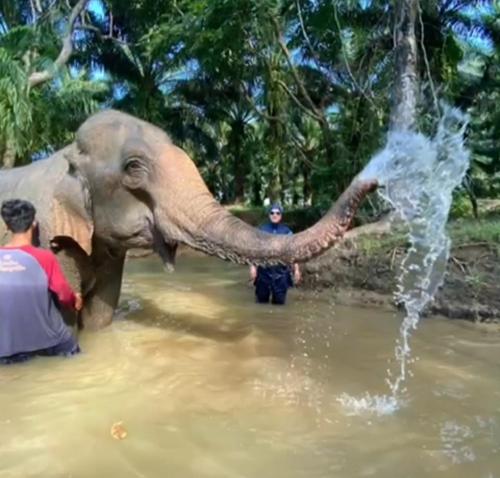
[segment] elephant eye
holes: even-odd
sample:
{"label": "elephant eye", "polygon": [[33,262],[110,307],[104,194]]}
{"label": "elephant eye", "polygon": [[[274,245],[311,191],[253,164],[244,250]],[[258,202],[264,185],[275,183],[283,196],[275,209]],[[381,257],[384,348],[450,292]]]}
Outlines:
{"label": "elephant eye", "polygon": [[125,172],[132,175],[147,172],[147,170],[142,159],[143,158],[132,157],[134,158],[129,158],[125,164]]}
{"label": "elephant eye", "polygon": [[124,174],[122,181],[125,186],[131,189],[137,189],[145,187],[149,173],[148,166],[145,159],[141,157],[134,156],[127,159],[124,165]]}

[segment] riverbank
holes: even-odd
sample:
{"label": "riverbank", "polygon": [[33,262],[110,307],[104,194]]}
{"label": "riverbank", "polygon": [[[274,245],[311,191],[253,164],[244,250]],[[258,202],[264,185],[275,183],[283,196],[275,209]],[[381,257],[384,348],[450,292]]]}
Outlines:
{"label": "riverbank", "polygon": [[[500,322],[500,266],[499,262],[500,242],[500,218],[477,220],[462,220],[452,222],[449,227],[449,233],[452,240],[452,247],[444,283],[428,309],[428,313],[443,315],[450,318],[457,318],[483,322]],[[408,247],[404,234],[396,232],[372,232],[365,234],[354,234],[340,245],[303,266],[304,275],[303,286],[308,289],[333,288],[336,292],[338,302],[371,306],[392,307],[396,306],[393,298],[399,267]]]}

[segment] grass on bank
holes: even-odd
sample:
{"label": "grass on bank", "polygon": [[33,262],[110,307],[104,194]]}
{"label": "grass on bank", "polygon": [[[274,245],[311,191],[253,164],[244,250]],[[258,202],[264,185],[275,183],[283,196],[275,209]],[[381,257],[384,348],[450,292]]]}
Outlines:
{"label": "grass on bank", "polygon": [[[489,219],[467,219],[453,220],[448,223],[447,229],[453,246],[471,245],[475,244],[480,245],[489,245],[496,248],[500,253],[500,218],[491,218]],[[406,235],[403,231],[396,231],[392,233],[379,236],[372,236],[366,235],[360,236],[356,243],[356,248],[366,255],[372,255],[399,247],[403,248],[408,246],[408,239]]]}
{"label": "grass on bank", "polygon": [[474,220],[468,219],[461,219],[451,222],[448,227],[452,241],[457,244],[470,243],[480,243],[482,242],[500,245],[500,218],[495,218]]}

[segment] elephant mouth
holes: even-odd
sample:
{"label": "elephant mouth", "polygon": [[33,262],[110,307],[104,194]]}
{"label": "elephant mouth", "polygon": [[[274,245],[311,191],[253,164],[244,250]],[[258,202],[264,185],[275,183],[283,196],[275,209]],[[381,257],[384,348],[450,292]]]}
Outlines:
{"label": "elephant mouth", "polygon": [[145,249],[155,252],[160,258],[166,271],[170,272],[174,271],[175,260],[178,243],[165,237],[162,233],[150,219],[146,219],[146,224],[138,229],[133,233],[129,233],[126,237],[114,235],[113,238],[121,242],[126,242],[126,249]]}
{"label": "elephant mouth", "polygon": [[136,248],[140,249],[145,248],[151,248],[151,247],[155,240],[154,227],[148,220],[147,223],[138,228],[134,232],[128,233],[118,233],[116,232],[111,235],[112,244],[115,245],[117,244],[127,249]]}
{"label": "elephant mouth", "polygon": [[[155,252],[160,258],[166,271],[170,272],[174,272],[175,261],[178,244],[177,242],[168,238],[161,232],[151,219],[147,218],[144,224],[132,233],[120,235],[115,233],[112,237],[113,241],[108,252],[111,256],[115,250],[130,249],[143,249]],[[121,248],[116,246],[121,244]]]}
{"label": "elephant mouth", "polygon": [[177,242],[165,240],[164,238],[158,229],[154,228],[153,231],[153,249],[159,256],[161,260],[166,271],[173,272],[175,267],[175,261],[178,244]]}

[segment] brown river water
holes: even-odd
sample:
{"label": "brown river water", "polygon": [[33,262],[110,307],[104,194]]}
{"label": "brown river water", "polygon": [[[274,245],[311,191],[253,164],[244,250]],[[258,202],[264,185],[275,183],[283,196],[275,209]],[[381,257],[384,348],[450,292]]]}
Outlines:
{"label": "brown river water", "polygon": [[[350,414],[337,399],[344,393],[354,395],[386,393],[385,379],[392,357],[401,317],[398,313],[336,305],[332,292],[315,293],[292,290],[286,307],[253,304],[253,290],[247,286],[247,268],[183,251],[174,274],[165,274],[157,258],[136,259],[127,264],[120,310],[113,325],[97,333],[81,333],[80,340],[84,353],[72,359],[40,358],[28,363],[0,368],[0,478],[69,477],[275,478],[358,477],[467,477],[500,478],[500,331],[492,328],[438,318],[424,319],[412,338],[413,376],[407,384],[406,405],[390,415]],[[121,422],[128,435],[122,440],[115,440],[109,431],[115,422]]]}

